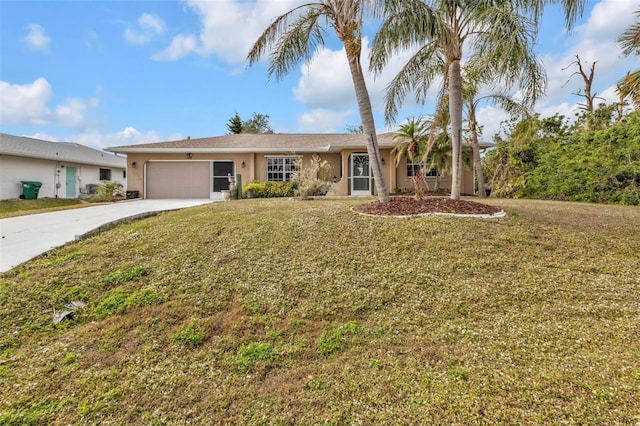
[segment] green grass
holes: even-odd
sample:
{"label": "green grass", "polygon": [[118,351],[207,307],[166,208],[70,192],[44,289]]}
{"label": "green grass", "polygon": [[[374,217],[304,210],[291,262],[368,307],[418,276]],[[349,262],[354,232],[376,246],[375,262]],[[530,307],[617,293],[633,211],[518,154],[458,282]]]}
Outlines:
{"label": "green grass", "polygon": [[15,199],[17,200],[4,200],[0,201],[0,218],[2,218],[54,211],[83,207],[92,205],[78,199],[46,198],[30,200]]}
{"label": "green grass", "polygon": [[[364,217],[350,211],[359,199],[329,199],[304,202],[280,199],[260,199],[215,204],[176,211],[130,223],[51,252],[2,275],[0,282],[0,424],[560,424],[638,425],[640,419],[640,209],[632,207],[490,199],[508,212],[507,218],[486,220],[435,216],[407,220]],[[53,326],[52,313],[74,299],[88,304],[73,319]]]}

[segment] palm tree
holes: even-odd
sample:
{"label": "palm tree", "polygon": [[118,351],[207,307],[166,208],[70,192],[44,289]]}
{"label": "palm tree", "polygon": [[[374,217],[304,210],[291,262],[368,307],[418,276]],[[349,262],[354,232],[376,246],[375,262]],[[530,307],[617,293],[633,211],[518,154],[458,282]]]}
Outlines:
{"label": "palm tree", "polygon": [[506,93],[497,92],[479,96],[481,86],[486,85],[482,83],[480,78],[484,76],[480,73],[471,71],[466,73],[462,89],[463,102],[467,115],[467,120],[473,156],[473,169],[474,169],[478,186],[478,196],[482,198],[486,197],[484,177],[480,155],[479,141],[478,139],[479,129],[476,112],[481,102],[487,102],[504,110],[511,115],[523,115],[530,112],[528,106],[525,102],[518,102]]}
{"label": "palm tree", "polygon": [[389,122],[393,120],[404,97],[409,91],[417,91],[418,100],[424,100],[428,87],[439,77],[443,64],[447,72],[445,80],[449,101],[453,150],[451,199],[459,199],[461,187],[462,133],[462,77],[460,64],[465,46],[471,48],[468,61],[477,64],[478,69],[484,69],[487,75],[500,76],[500,80],[507,86],[518,84],[525,98],[534,100],[546,83],[546,76],[539,74],[540,66],[532,49],[537,31],[538,21],[546,4],[555,2],[564,4],[567,27],[570,28],[578,14],[582,12],[586,0],[484,0],[450,1],[434,0],[386,0],[383,12],[384,22],[375,37],[371,54],[372,69],[378,74],[389,60],[390,56],[398,51],[418,46],[418,51],[405,65],[387,88],[386,118]]}
{"label": "palm tree", "polygon": [[[638,21],[627,29],[618,39],[619,44],[622,46],[624,55],[628,55],[633,54],[640,55],[640,8],[635,13]],[[640,69],[637,70],[629,73],[618,83],[618,92],[623,99],[630,95],[631,100],[637,108],[640,108]]]}
{"label": "palm tree", "polygon": [[417,154],[421,151],[421,146],[426,142],[427,136],[427,131],[429,128],[429,122],[422,117],[416,118],[414,117],[407,120],[407,122],[399,127],[392,139],[394,147],[391,151],[395,154],[396,164],[396,168],[404,156],[412,162]]}
{"label": "palm tree", "polygon": [[361,0],[321,0],[299,6],[277,17],[262,34],[254,44],[248,54],[249,66],[255,63],[268,52],[270,65],[268,73],[278,79],[289,73],[291,69],[302,61],[311,61],[317,48],[324,45],[325,26],[332,27],[344,46],[350,69],[356,95],[357,101],[378,197],[381,202],[389,202],[389,193],[382,172],[382,168],[370,98],[366,86],[361,61],[361,33],[364,11],[369,2]]}

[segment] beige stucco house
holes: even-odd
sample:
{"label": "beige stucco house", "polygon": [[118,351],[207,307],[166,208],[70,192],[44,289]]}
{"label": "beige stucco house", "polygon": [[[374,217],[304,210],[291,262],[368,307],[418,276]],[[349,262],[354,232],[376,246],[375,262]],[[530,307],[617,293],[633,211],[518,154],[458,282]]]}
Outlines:
{"label": "beige stucco house", "polygon": [[[237,134],[223,136],[113,147],[105,150],[127,155],[127,188],[129,192],[136,191],[140,197],[152,199],[165,198],[220,198],[222,190],[228,189],[228,175],[241,175],[242,182],[275,180],[276,181],[289,180],[295,172],[298,158],[305,165],[314,154],[331,164],[334,183],[330,194],[346,196],[376,195],[369,164],[364,135],[348,134]],[[378,135],[384,177],[390,191],[413,188],[411,180],[416,166],[402,158],[397,167],[392,150],[393,132]],[[473,179],[471,171],[464,170],[462,193],[473,194]],[[444,176],[441,181],[441,188],[450,188],[450,176]],[[436,177],[431,175],[428,179],[432,188]]]}

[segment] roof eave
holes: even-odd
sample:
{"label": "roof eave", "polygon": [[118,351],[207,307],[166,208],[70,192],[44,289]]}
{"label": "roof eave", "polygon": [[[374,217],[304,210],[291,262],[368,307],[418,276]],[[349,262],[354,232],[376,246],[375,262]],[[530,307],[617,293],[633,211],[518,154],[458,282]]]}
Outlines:
{"label": "roof eave", "polygon": [[[108,162],[104,162],[94,161],[83,159],[78,159],[63,157],[55,157],[30,153],[22,153],[14,152],[0,151],[0,155],[4,155],[17,157],[26,158],[49,161],[53,161],[63,163],[71,163],[88,165],[110,167],[115,167],[124,168],[127,166],[125,164],[119,165]],[[123,159],[125,158],[119,157],[115,157],[118,158]]]}
{"label": "roof eave", "polygon": [[271,148],[267,147],[261,148],[195,148],[191,147],[175,148],[132,148],[122,147],[108,148],[105,150],[112,152],[126,154],[143,153],[147,154],[170,153],[182,153],[180,154],[193,153],[238,154],[261,153],[302,153],[329,152],[330,146],[323,147],[287,148]]}

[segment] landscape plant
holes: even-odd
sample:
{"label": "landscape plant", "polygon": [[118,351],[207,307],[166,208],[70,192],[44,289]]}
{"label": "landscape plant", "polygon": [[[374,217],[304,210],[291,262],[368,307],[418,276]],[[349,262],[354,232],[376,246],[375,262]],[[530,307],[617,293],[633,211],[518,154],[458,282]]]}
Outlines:
{"label": "landscape plant", "polygon": [[94,196],[89,197],[91,201],[111,201],[114,197],[119,198],[124,197],[125,193],[123,184],[119,182],[115,181],[101,181],[98,185]]}
{"label": "landscape plant", "polygon": [[560,126],[553,132],[549,132],[550,128],[544,126],[549,122],[533,116],[516,124],[506,140],[499,142],[497,148],[487,154],[484,160],[487,173],[492,176],[491,186],[493,195],[516,197],[640,205],[640,111],[628,115],[619,123],[613,123],[603,130],[585,130],[574,127],[570,133]]}
{"label": "landscape plant", "polygon": [[290,197],[294,196],[297,187],[297,183],[292,181],[250,181],[242,187],[243,198],[246,198],[249,191],[253,192],[254,197],[259,198]]}
{"label": "landscape plant", "polygon": [[301,199],[307,199],[313,196],[325,195],[331,186],[331,173],[332,167],[326,160],[322,160],[319,156],[314,154],[309,160],[308,165],[304,165],[302,159],[298,160],[298,171],[291,181],[296,185],[295,194]]}

